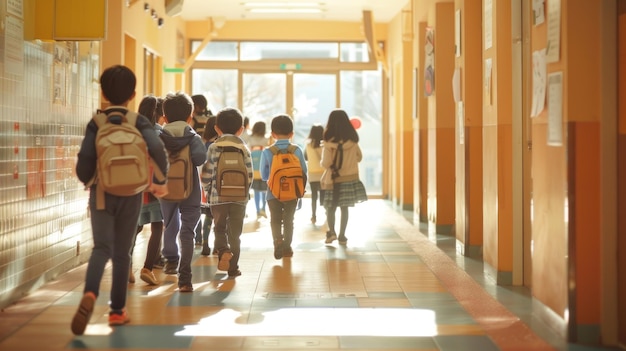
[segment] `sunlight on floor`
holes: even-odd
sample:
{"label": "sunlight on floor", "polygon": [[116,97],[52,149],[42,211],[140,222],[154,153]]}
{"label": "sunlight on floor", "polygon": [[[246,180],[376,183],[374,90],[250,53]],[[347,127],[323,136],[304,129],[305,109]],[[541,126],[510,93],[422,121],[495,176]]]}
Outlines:
{"label": "sunlight on floor", "polygon": [[187,325],[184,330],[175,334],[177,336],[292,336],[296,335],[319,336],[386,336],[403,337],[432,336],[437,335],[437,328],[434,311],[414,309],[374,308],[287,308],[262,313],[262,319],[259,323],[247,324],[238,321],[245,317],[241,313],[231,309],[225,309],[212,316],[202,319],[197,325]]}

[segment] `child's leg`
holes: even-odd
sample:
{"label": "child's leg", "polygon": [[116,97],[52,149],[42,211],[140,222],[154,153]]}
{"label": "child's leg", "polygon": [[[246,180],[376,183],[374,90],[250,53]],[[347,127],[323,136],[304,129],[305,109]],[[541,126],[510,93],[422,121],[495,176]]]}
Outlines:
{"label": "child's leg", "polygon": [[261,209],[264,213],[265,212],[266,206],[266,191],[260,191],[261,203]]}
{"label": "child's leg", "polygon": [[246,207],[238,204],[230,204],[228,214],[229,219],[227,233],[230,250],[233,256],[230,261],[230,265],[229,272],[233,272],[239,269],[238,263],[240,255],[240,237],[242,233]]}
{"label": "child's leg", "polygon": [[276,199],[271,199],[268,201],[268,205],[270,212],[270,225],[274,242],[281,241],[283,240],[282,230],[283,216],[283,203]]}
{"label": "child's leg", "polygon": [[191,263],[193,255],[195,236],[195,232],[200,216],[200,211],[199,200],[194,202],[191,197],[183,202],[180,207],[181,217],[181,226],[179,238],[180,240],[180,256],[178,283],[179,287],[190,285],[192,280],[191,267]]}
{"label": "child's leg", "polygon": [[152,271],[154,263],[159,256],[159,249],[161,241],[163,234],[163,221],[151,222],[151,235],[148,242],[147,249],[146,257],[144,263],[144,267]]}
{"label": "child's leg", "polygon": [[261,191],[255,189],[254,191],[254,195],[255,207],[258,215],[261,209],[261,195],[262,197]]}
{"label": "child's leg", "polygon": [[218,251],[226,249],[229,249],[228,242],[227,234],[228,230],[228,204],[221,204],[217,205],[214,205],[210,208],[213,215],[213,219],[215,240],[215,247]]}
{"label": "child's leg", "polygon": [[209,239],[210,229],[213,222],[213,218],[212,216],[209,208],[204,208],[203,211],[205,215],[205,217],[203,223],[203,248],[201,254],[207,256],[211,254],[210,249]]}
{"label": "child's leg", "polygon": [[141,207],[142,195],[130,197],[117,197],[117,204],[114,216],[112,266],[112,278],[110,302],[110,307],[113,312],[122,312],[126,304],[130,262],[131,261],[130,250],[135,238],[134,234],[136,233],[137,221]]}
{"label": "child's leg", "polygon": [[311,182],[310,184],[311,190],[311,194],[312,214],[312,220],[313,222],[316,218],[316,211],[317,207],[319,190],[320,184],[319,182]]}
{"label": "child's leg", "polygon": [[294,225],[294,217],[297,205],[298,199],[286,202],[283,202],[283,215],[282,219],[283,225],[283,252],[291,252],[291,245],[293,237]]}
{"label": "child's leg", "polygon": [[349,215],[349,208],[346,206],[342,206],[341,208],[340,206],[341,216],[339,238],[341,239],[345,238],[345,233],[347,226]]}
{"label": "child's leg", "polygon": [[164,230],[162,254],[168,262],[179,262],[179,254],[177,238],[180,230],[180,220],[179,203],[162,200],[160,203],[163,216],[165,229]]}

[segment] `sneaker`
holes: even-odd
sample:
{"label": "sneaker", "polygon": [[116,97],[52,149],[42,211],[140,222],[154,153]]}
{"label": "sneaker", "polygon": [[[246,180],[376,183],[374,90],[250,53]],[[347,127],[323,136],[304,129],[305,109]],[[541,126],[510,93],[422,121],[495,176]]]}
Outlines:
{"label": "sneaker", "polygon": [[263,209],[259,211],[259,215],[265,218],[267,218],[266,211]]}
{"label": "sneaker", "polygon": [[230,267],[230,261],[233,255],[229,250],[224,250],[219,258],[219,261],[217,266],[218,270],[224,271],[228,271]]}
{"label": "sneaker", "polygon": [[200,254],[203,256],[210,256],[211,254],[211,250],[209,246],[203,244],[203,246],[202,250]]}
{"label": "sneaker", "polygon": [[281,239],[279,239],[274,241],[274,256],[277,260],[282,258],[283,256],[283,240]]}
{"label": "sneaker", "polygon": [[338,243],[341,245],[345,245],[347,244],[347,240],[348,240],[345,236],[341,236],[341,234],[338,238]]}
{"label": "sneaker", "polygon": [[240,270],[235,270],[233,271],[228,271],[228,276],[230,277],[234,277],[241,276],[241,274],[242,274]]}
{"label": "sneaker", "polygon": [[121,326],[130,322],[130,319],[127,314],[126,309],[122,309],[122,313],[119,313],[111,311],[109,314],[109,320],[108,322],[109,326]]}
{"label": "sneaker", "polygon": [[157,279],[154,275],[152,271],[146,268],[142,268],[140,274],[140,279],[149,284],[150,285],[158,285],[159,281]]}
{"label": "sneaker", "polygon": [[84,332],[92,314],[95,305],[96,297],[93,292],[86,292],[83,296],[80,302],[78,309],[73,317],[71,325],[71,329],[74,335],[82,335]]}
{"label": "sneaker", "polygon": [[135,276],[131,267],[129,271],[129,275],[128,282],[131,283],[135,283],[136,279],[135,281]]}
{"label": "sneaker", "polygon": [[311,223],[314,224],[316,223],[316,217],[314,216],[312,217],[311,218]]}
{"label": "sneaker", "polygon": [[332,243],[333,241],[337,239],[337,237],[335,233],[330,231],[326,233],[326,238],[325,243],[328,244]]}
{"label": "sneaker", "polygon": [[183,293],[192,292],[193,292],[193,286],[191,284],[187,284],[185,285],[179,286],[179,292]]}
{"label": "sneaker", "polygon": [[161,255],[154,263],[153,265],[153,269],[163,269],[165,264],[164,258]]}
{"label": "sneaker", "polygon": [[178,262],[176,261],[167,261],[165,264],[164,269],[164,273],[170,275],[175,275],[179,272],[177,270],[178,266]]}

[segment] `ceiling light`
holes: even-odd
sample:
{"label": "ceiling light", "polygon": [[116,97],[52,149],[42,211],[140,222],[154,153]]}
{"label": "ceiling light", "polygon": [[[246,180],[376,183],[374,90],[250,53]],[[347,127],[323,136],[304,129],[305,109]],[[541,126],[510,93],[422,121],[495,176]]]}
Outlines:
{"label": "ceiling light", "polygon": [[246,2],[241,4],[246,7],[263,8],[272,8],[276,7],[283,8],[318,8],[325,4],[317,2]]}
{"label": "ceiling light", "polygon": [[324,10],[317,8],[252,8],[247,10],[248,12],[253,13],[322,13]]}

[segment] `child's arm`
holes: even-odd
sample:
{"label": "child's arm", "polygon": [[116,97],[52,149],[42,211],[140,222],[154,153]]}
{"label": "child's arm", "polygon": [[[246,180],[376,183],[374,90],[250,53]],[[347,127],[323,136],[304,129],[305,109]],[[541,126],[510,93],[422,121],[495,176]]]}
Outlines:
{"label": "child's arm", "polygon": [[265,181],[269,180],[269,176],[271,165],[271,163],[272,153],[269,148],[266,148],[262,153],[260,159],[260,164],[259,168],[260,168],[261,179]]}
{"label": "child's arm", "polygon": [[207,188],[210,184],[213,177],[214,168],[213,165],[216,164],[210,160],[212,160],[215,149],[210,146],[209,147],[206,153],[207,162],[203,165],[201,175],[201,180],[203,187],[208,190]]}
{"label": "child's arm", "polygon": [[244,162],[246,166],[248,174],[248,184],[251,186],[253,182],[254,174],[254,170],[253,168],[251,155],[249,150],[246,148],[244,152]]}
{"label": "child's arm", "polygon": [[199,136],[194,136],[190,144],[191,154],[192,163],[196,166],[201,166],[206,163],[207,159],[207,155],[206,148],[204,144]]}

